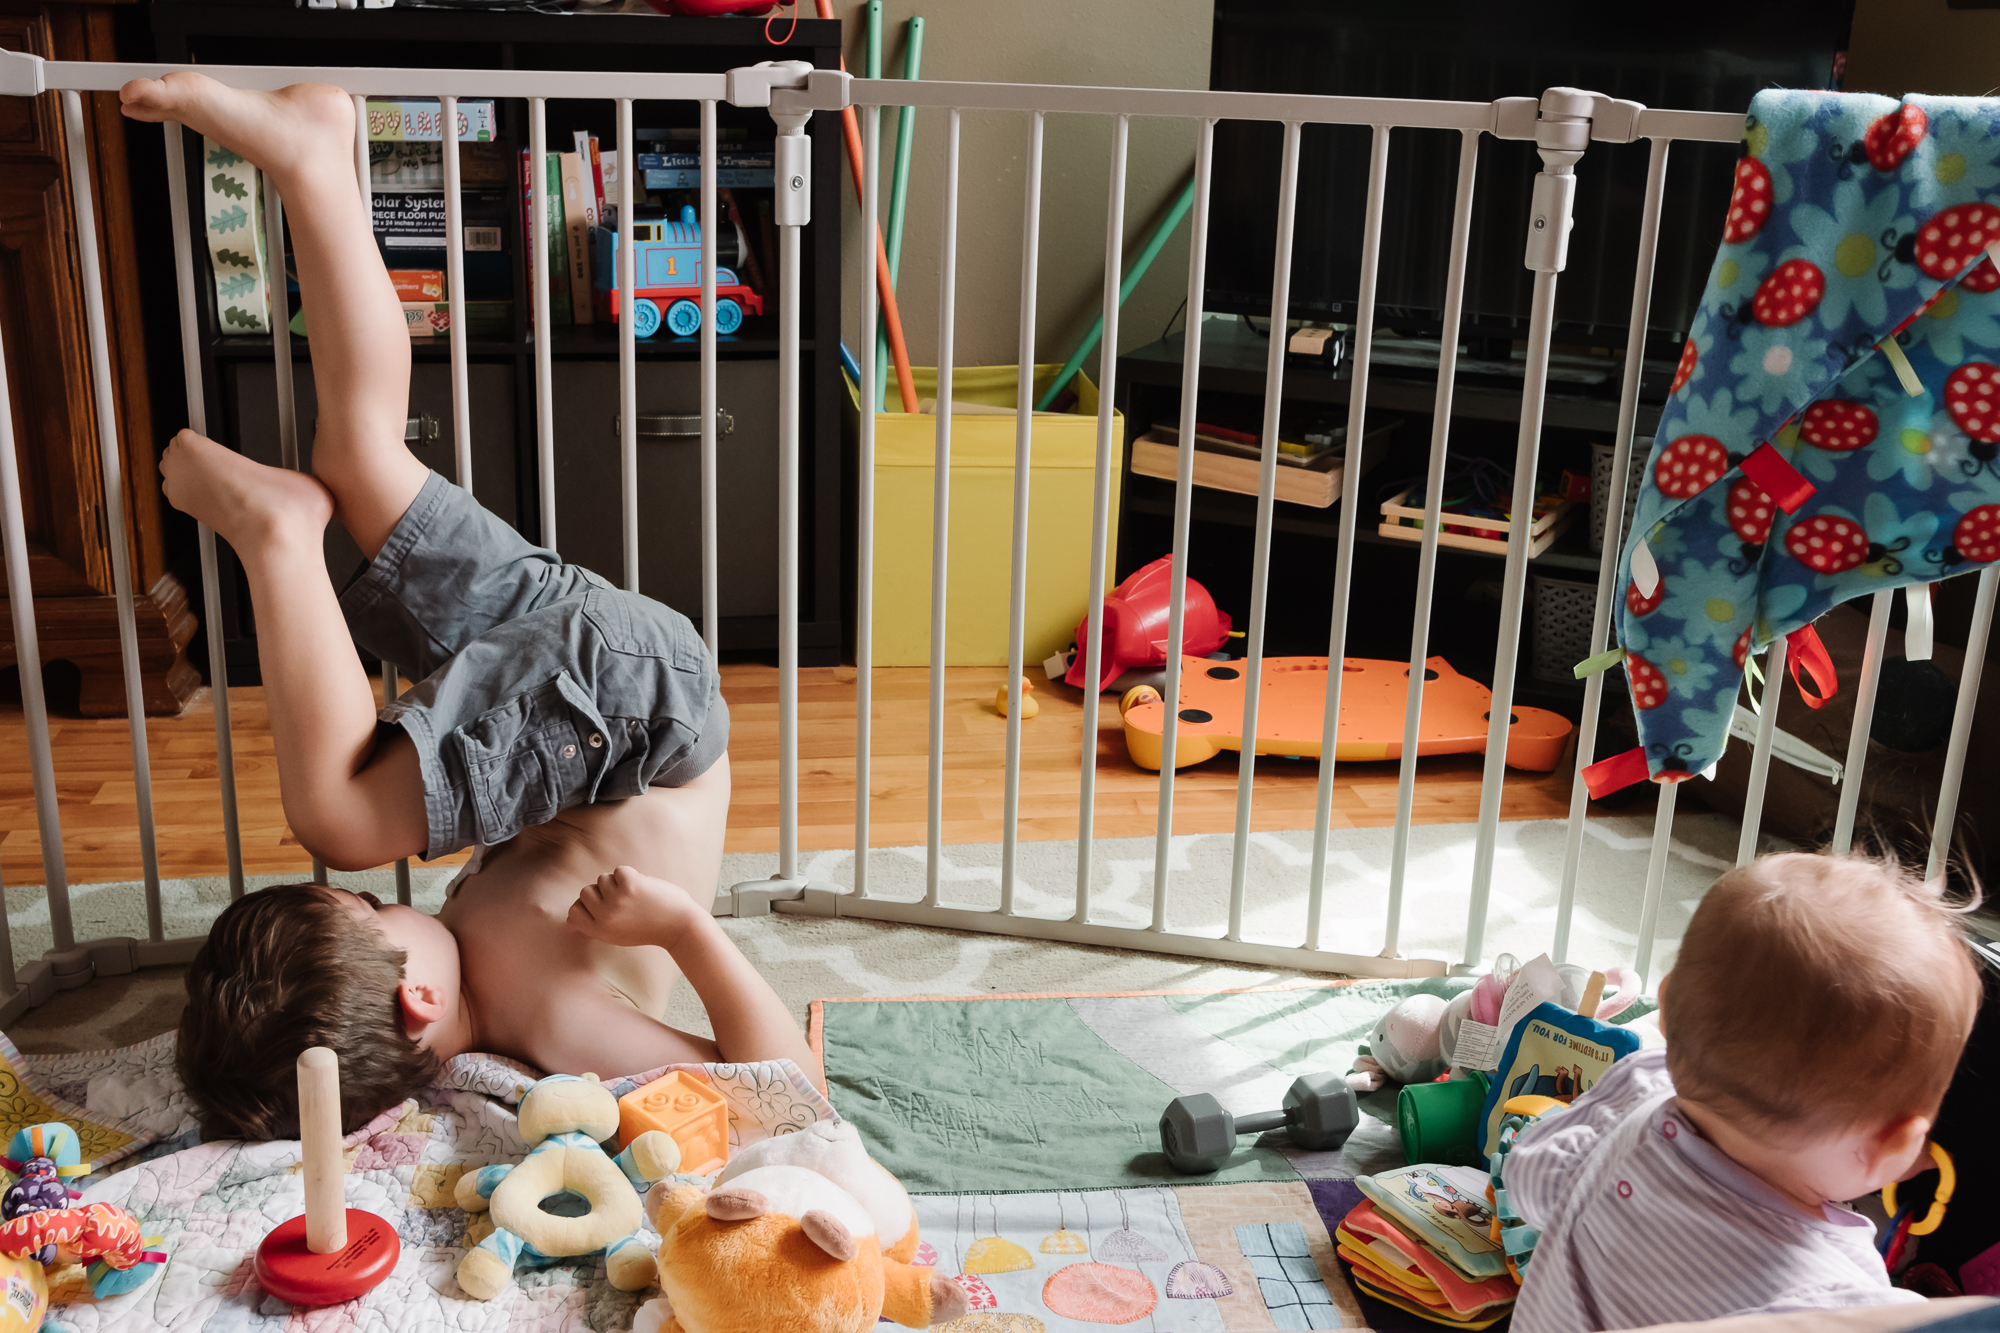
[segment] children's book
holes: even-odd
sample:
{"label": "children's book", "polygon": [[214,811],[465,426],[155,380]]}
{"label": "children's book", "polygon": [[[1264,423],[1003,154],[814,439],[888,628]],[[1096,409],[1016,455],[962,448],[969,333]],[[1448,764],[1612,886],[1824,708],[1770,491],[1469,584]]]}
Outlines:
{"label": "children's book", "polygon": [[1365,1200],[1350,1211],[1337,1230],[1337,1243],[1356,1252],[1367,1265],[1381,1268],[1383,1277],[1429,1306],[1443,1308],[1455,1319],[1471,1319],[1508,1305],[1518,1296],[1518,1285],[1507,1275],[1474,1283],[1384,1217],[1371,1202]]}
{"label": "children's book", "polygon": [[202,139],[205,229],[213,277],[218,331],[224,334],[263,334],[271,332],[270,321],[275,282],[275,300],[284,302],[283,272],[273,273],[266,242],[260,174],[255,166],[214,140]]}
{"label": "children's book", "polygon": [[1488,1174],[1475,1168],[1435,1164],[1423,1164],[1356,1178],[1354,1183],[1384,1217],[1406,1236],[1429,1249],[1462,1275],[1476,1282],[1506,1275],[1503,1247],[1490,1236],[1492,1212],[1486,1198]]}
{"label": "children's book", "polygon": [[563,232],[567,250],[570,299],[573,323],[579,325],[593,323],[591,266],[589,245],[594,226],[594,194],[585,176],[584,157],[578,152],[559,153],[564,219]]}
{"label": "children's book", "polygon": [[[535,317],[535,302],[539,279],[538,264],[548,264],[550,296],[550,323],[552,327],[571,325],[573,317],[569,286],[570,272],[565,230],[560,158],[550,152],[546,157],[544,181],[547,216],[547,233],[535,243],[524,244],[530,323]],[[528,150],[522,150],[520,157],[520,182],[522,198],[522,236],[532,237],[532,190]]]}
{"label": "children's book", "polygon": [[[441,141],[444,128],[440,102],[435,99],[399,100],[369,99],[366,104],[368,138],[372,141]],[[492,99],[459,99],[456,104],[456,137],[463,142],[492,142],[498,137],[495,103]]]}
{"label": "children's book", "polygon": [[1580,1015],[1553,1003],[1542,1003],[1528,1013],[1508,1034],[1480,1119],[1481,1154],[1489,1160],[1498,1149],[1500,1128],[1506,1102],[1520,1096],[1544,1096],[1567,1105],[1594,1085],[1615,1061],[1640,1049],[1639,1035],[1625,1028]]}

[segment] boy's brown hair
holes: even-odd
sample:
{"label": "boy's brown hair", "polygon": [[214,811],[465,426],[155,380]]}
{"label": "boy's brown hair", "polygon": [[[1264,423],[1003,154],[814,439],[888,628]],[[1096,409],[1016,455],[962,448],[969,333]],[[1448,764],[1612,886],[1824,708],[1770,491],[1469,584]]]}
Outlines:
{"label": "boy's brown hair", "polygon": [[349,1133],[428,1083],[438,1066],[435,1057],[406,1034],[398,995],[406,958],[336,900],[327,886],[303,883],[268,888],[239,898],[220,915],[185,976],[188,1002],[180,1021],[176,1059],[179,1077],[196,1105],[204,1138],[286,1139],[298,1137],[296,1059],[311,1046],[328,1046],[339,1056],[343,1127]]}
{"label": "boy's brown hair", "polygon": [[1934,1116],[1954,1073],[1982,998],[1978,968],[1955,922],[1961,910],[1943,901],[1940,891],[1893,861],[1799,853],[1768,856],[1723,875],[1709,890],[1692,918],[1661,999],[1669,1069],[1677,1092],[1765,1132],[1804,1136],[1837,1132],[1903,1114]]}

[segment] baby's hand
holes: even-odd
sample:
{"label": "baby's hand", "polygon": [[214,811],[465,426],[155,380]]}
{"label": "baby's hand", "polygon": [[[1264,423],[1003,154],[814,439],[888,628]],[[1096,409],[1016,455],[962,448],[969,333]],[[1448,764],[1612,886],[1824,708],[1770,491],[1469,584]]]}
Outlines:
{"label": "baby's hand", "polygon": [[619,946],[655,945],[670,948],[690,913],[698,910],[685,891],[668,881],[645,875],[628,866],[619,866],[582,890],[566,917],[569,928],[595,940]]}

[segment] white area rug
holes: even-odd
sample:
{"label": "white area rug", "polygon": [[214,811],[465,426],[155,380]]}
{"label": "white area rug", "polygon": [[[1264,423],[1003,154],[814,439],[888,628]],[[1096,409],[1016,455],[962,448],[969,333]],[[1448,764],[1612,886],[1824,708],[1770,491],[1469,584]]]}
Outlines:
{"label": "white area rug", "polygon": [[[819,996],[1211,988],[1261,984],[1295,974],[1284,970],[1214,965],[1187,959],[850,920],[778,916],[728,922],[728,930],[796,1008]],[[1651,827],[1649,816],[1588,821],[1569,957],[1593,965],[1630,962],[1636,942]],[[1565,834],[1560,821],[1532,821],[1500,825],[1484,958],[1506,951],[1526,959],[1552,944]],[[1400,943],[1402,953],[1458,960],[1464,948],[1474,837],[1472,825],[1429,825],[1413,828]],[[1322,940],[1331,949],[1373,955],[1383,948],[1391,829],[1332,831]],[[1300,831],[1252,835],[1246,875],[1245,934],[1250,939],[1295,944],[1303,939],[1312,834]],[[1677,818],[1660,914],[1654,976],[1670,968],[1688,916],[1710,882],[1732,863],[1738,826],[1724,816],[1692,814]],[[1232,841],[1225,833],[1173,839],[1169,928],[1220,935],[1226,925]],[[1150,922],[1153,863],[1152,839],[1109,839],[1095,843],[1093,920],[1130,925]],[[1075,901],[1076,854],[1074,841],[1021,843],[1016,905],[1025,915],[1067,916]],[[71,886],[70,901],[77,938],[146,934],[142,888],[130,882]],[[998,905],[998,844],[945,847],[941,868],[943,900],[956,907]],[[229,900],[225,880],[172,880],[162,884],[166,934],[171,938],[201,933]],[[50,944],[48,910],[39,886],[8,886],[5,902],[16,960],[37,958]],[[926,878],[925,848],[876,849],[870,857],[871,893],[910,900],[922,897]],[[804,853],[804,869],[814,878],[852,886],[853,854],[846,850]],[[722,884],[766,877],[776,869],[774,854],[734,854],[724,859]],[[415,904],[436,911],[452,869],[412,871]],[[394,896],[392,870],[335,875],[341,886]],[[701,1026],[692,995],[679,996],[669,1020]],[[268,875],[251,879],[253,888],[285,879]]]}

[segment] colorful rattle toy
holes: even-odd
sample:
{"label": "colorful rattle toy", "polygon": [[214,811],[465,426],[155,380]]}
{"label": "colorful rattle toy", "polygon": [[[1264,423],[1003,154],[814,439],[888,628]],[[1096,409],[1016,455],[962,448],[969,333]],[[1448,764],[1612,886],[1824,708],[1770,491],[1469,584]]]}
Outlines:
{"label": "colorful rattle toy", "polygon": [[345,1208],[338,1064],[334,1051],[316,1046],[301,1053],[297,1063],[299,1115],[306,1211],[275,1228],[258,1247],[254,1267],[256,1279],[267,1293],[301,1306],[322,1306],[342,1303],[364,1294],[384,1280],[395,1267],[401,1251],[395,1228],[373,1213]]}
{"label": "colorful rattle toy", "polygon": [[0,1164],[18,1177],[0,1198],[0,1256],[32,1260],[46,1267],[71,1259],[91,1261],[87,1273],[94,1297],[121,1295],[144,1286],[158,1270],[149,1266],[165,1262],[165,1254],[151,1249],[160,1239],[143,1235],[139,1222],[123,1209],[103,1202],[71,1206],[80,1195],[63,1183],[65,1179],[90,1174],[93,1164],[81,1161],[81,1144],[73,1128],[58,1121],[26,1127],[14,1135]]}
{"label": "colorful rattle toy", "polygon": [[[1953,1195],[1957,1181],[1955,1166],[1951,1157],[1940,1145],[1933,1141],[1926,1144],[1928,1153],[1940,1173],[1940,1181],[1934,1192],[1932,1201],[1925,1216],[1908,1227],[1909,1234],[1919,1236],[1931,1234],[1941,1225],[1948,1205]],[[1891,1218],[1897,1216],[1897,1182],[1890,1182],[1881,1189],[1882,1207]]]}

